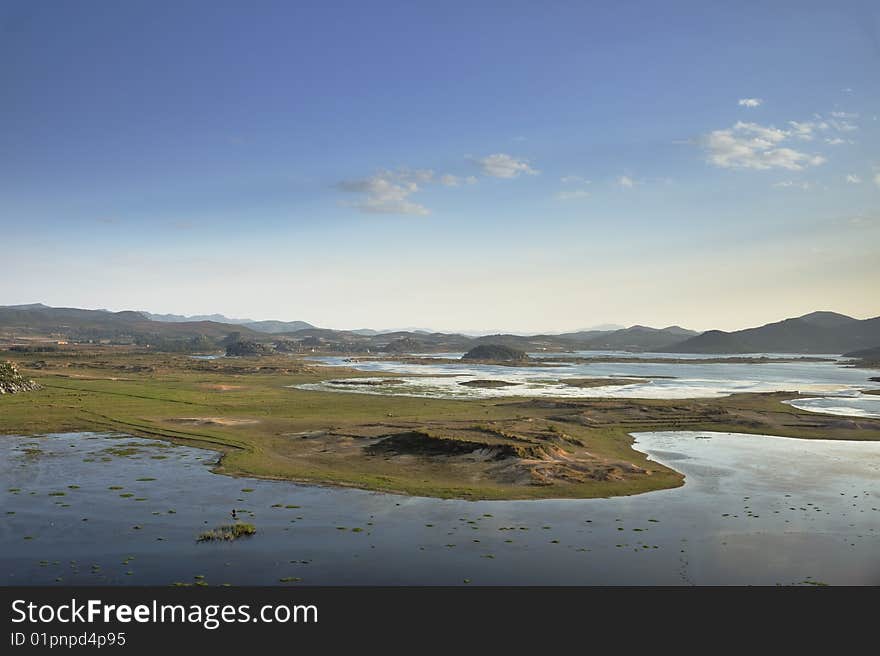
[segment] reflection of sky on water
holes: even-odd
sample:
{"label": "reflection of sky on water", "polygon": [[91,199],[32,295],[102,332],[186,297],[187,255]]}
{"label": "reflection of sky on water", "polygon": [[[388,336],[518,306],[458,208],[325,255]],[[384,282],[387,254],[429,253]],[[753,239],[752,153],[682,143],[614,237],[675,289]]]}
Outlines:
{"label": "reflection of sky on water", "polygon": [[[843,366],[838,362],[702,363],[700,359],[724,357],[716,354],[689,358],[693,362],[605,362],[562,364],[544,367],[520,367],[464,363],[410,364],[391,361],[349,359],[345,357],[312,358],[325,365],[350,367],[367,372],[403,374],[397,382],[379,386],[340,384],[329,381],[299,386],[304,389],[464,399],[522,396],[540,396],[578,398],[710,398],[741,392],[797,391],[808,394],[848,394],[843,400],[835,398],[835,408],[851,407],[864,412],[871,402],[855,401],[859,389],[880,388],[880,384],[867,379],[880,371]],[[565,384],[567,378],[645,378],[645,383],[580,388]],[[498,380],[517,384],[498,388],[467,387],[459,383],[476,379]],[[602,356],[633,356],[609,351],[598,353]],[[662,354],[638,354],[652,358]],[[459,354],[439,354],[451,357]]]}
{"label": "reflection of sky on water", "polygon": [[788,402],[792,406],[801,409],[824,414],[857,417],[880,418],[880,396],[874,395],[847,395],[841,396],[810,398],[793,400]]}
{"label": "reflection of sky on water", "polygon": [[[807,440],[699,432],[637,433],[635,447],[687,476],[684,487],[628,497],[589,500],[481,501],[441,500],[215,475],[208,468],[218,457],[212,452],[143,439],[85,434],[0,439],[0,505],[0,584],[141,585],[203,580],[210,585],[280,584],[280,578],[297,578],[287,585],[414,584],[493,584],[554,585],[597,584],[784,584],[810,581],[837,584],[880,584],[880,443]],[[231,543],[196,543],[198,532],[229,521],[231,507],[257,527],[257,535]],[[108,447],[133,446],[138,452],[105,460]]]}

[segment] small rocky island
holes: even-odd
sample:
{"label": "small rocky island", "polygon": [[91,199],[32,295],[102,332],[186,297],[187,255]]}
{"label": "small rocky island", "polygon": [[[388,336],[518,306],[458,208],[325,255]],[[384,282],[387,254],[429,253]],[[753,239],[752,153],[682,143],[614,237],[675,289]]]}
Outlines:
{"label": "small rocky island", "polygon": [[226,351],[227,357],[236,356],[244,357],[270,355],[274,353],[273,347],[268,345],[253,341],[247,340],[239,340],[228,344]]}
{"label": "small rocky island", "polygon": [[524,351],[503,345],[495,344],[481,344],[471,349],[462,356],[461,360],[482,361],[513,362],[525,362],[531,359]]}
{"label": "small rocky island", "polygon": [[5,394],[12,394],[31,391],[35,391],[41,388],[39,384],[22,376],[14,363],[9,361],[0,363],[0,395]]}
{"label": "small rocky island", "polygon": [[478,388],[495,389],[519,385],[519,383],[510,382],[502,380],[478,379],[458,383],[459,385]]}

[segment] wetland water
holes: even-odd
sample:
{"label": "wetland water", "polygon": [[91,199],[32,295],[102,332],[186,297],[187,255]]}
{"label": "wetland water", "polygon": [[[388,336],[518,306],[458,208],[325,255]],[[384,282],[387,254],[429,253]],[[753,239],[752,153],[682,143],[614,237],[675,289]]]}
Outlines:
{"label": "wetland water", "polygon": [[[754,363],[704,363],[701,359],[731,357],[711,354],[702,356],[686,356],[687,362],[605,362],[566,364],[543,367],[518,367],[466,363],[409,364],[387,360],[365,360],[349,362],[345,357],[311,358],[328,366],[345,366],[368,372],[401,374],[401,378],[379,385],[355,385],[330,381],[298,386],[304,389],[441,398],[491,398],[520,396],[576,398],[614,397],[659,399],[720,397],[739,392],[795,391],[816,396],[791,403],[801,409],[818,412],[866,417],[880,417],[880,396],[860,394],[860,390],[879,389],[880,384],[868,379],[880,375],[880,370],[848,367],[845,360],[817,362],[802,361]],[[679,358],[677,354],[637,354],[605,351],[556,354],[531,354],[535,359],[552,360],[553,356]],[[614,377],[644,379],[642,383],[589,387],[577,387],[565,384],[567,379]],[[460,383],[477,380],[505,381],[516,385],[492,388],[467,386]],[[436,357],[460,357],[461,354],[436,354]],[[752,354],[770,356],[775,354]]]}
{"label": "wetland water", "polygon": [[[687,475],[685,487],[613,499],[473,502],[419,498],[215,475],[209,469],[218,457],[213,452],[128,436],[82,433],[0,438],[0,584],[13,585],[175,584],[451,584],[880,584],[880,443],[809,440],[718,433],[665,432],[636,434],[636,448]],[[223,543],[196,543],[199,532],[230,521],[231,508],[258,528],[256,536]]]}

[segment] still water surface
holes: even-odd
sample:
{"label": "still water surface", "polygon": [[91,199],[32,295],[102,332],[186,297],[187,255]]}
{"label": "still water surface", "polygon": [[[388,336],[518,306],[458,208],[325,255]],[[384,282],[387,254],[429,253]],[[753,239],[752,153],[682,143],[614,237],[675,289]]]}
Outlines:
{"label": "still water surface", "polygon": [[[375,386],[341,383],[336,379],[297,386],[303,389],[356,393],[399,395],[422,397],[471,399],[522,396],[576,398],[630,398],[671,399],[720,397],[739,392],[795,391],[813,396],[791,404],[804,410],[862,417],[880,417],[880,396],[861,394],[862,390],[879,389],[880,383],[869,379],[880,376],[880,370],[851,367],[846,359],[815,362],[805,361],[754,363],[701,362],[705,359],[731,357],[711,354],[684,358],[687,362],[602,362],[565,364],[543,367],[526,367],[447,363],[409,364],[387,360],[350,360],[344,357],[323,357],[311,359],[327,366],[346,366],[369,372],[403,374],[392,383]],[[679,358],[677,354],[636,354],[621,352],[604,351],[563,354],[530,354],[537,359],[552,360],[554,356],[602,357],[609,356],[624,358],[638,356],[664,359]],[[644,382],[596,387],[575,387],[565,383],[569,378],[641,378]],[[460,383],[478,380],[504,380],[515,385],[497,388],[470,387]],[[782,357],[774,354],[754,354],[758,356]],[[435,356],[461,357],[453,353]]]}
{"label": "still water surface", "polygon": [[[54,585],[207,583],[303,585],[316,584],[798,584],[880,584],[880,443],[810,440],[714,433],[666,432],[637,434],[636,448],[687,475],[685,487],[613,499],[475,502],[419,498],[215,475],[209,469],[218,457],[213,452],[128,436],[80,433],[0,438],[0,583]],[[196,543],[198,532],[230,521],[231,508],[258,528],[258,535],[229,543]]]}

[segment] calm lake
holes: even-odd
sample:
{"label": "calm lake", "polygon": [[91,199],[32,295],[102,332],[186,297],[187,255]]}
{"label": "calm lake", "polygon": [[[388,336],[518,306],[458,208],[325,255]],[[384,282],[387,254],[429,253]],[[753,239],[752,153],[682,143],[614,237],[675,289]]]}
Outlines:
{"label": "calm lake", "polygon": [[[171,584],[176,583],[304,585],[347,584],[880,584],[880,443],[819,441],[733,434],[666,432],[637,434],[637,448],[687,475],[684,488],[614,499],[474,502],[417,498],[216,475],[209,470],[218,457],[213,452],[127,436],[84,433],[0,438],[0,583],[7,585]],[[226,543],[196,543],[199,532],[230,521],[231,510],[258,527],[256,536]]]}
{"label": "calm lake", "polygon": [[[792,404],[806,410],[867,417],[880,417],[880,396],[862,394],[861,390],[880,389],[880,383],[868,379],[880,376],[880,370],[850,367],[847,360],[740,363],[700,362],[704,359],[730,357],[718,354],[684,356],[685,362],[593,362],[540,367],[497,366],[466,363],[408,364],[393,361],[371,360],[351,361],[344,357],[323,357],[311,359],[327,366],[345,366],[368,372],[403,374],[394,383],[377,386],[360,386],[330,381],[299,386],[304,389],[441,398],[459,398],[463,399],[532,396],[575,398],[604,397],[661,399],[668,398],[712,398],[742,392],[798,391],[816,397],[798,400]],[[680,358],[678,354],[631,353],[606,351],[556,354],[530,354],[533,358],[553,361],[553,357],[642,357],[662,359]],[[566,379],[607,377],[640,378],[646,382],[596,387],[576,387],[565,384]],[[502,380],[516,385],[494,388],[469,387],[459,383],[475,380]],[[461,353],[433,354],[439,357],[458,358]],[[783,357],[777,354],[749,354],[754,356]]]}

